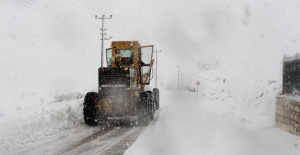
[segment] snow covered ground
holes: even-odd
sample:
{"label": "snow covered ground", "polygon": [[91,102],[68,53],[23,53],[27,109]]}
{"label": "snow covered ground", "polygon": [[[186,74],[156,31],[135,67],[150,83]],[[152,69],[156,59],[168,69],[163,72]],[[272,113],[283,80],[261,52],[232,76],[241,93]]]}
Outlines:
{"label": "snow covered ground", "polygon": [[159,113],[159,117],[156,124],[151,124],[130,148],[126,151],[125,155],[132,155],[143,154],[147,155],[162,154],[174,155],[179,154],[233,155],[272,154],[276,155],[291,154],[295,155],[300,154],[300,138],[275,127],[275,108],[276,96],[281,92],[282,86],[281,77],[276,75],[272,69],[266,70],[260,69],[251,64],[243,63],[230,65],[221,63],[210,70],[206,70],[202,71],[193,79],[195,88],[196,78],[200,81],[199,94],[185,91],[187,90],[175,91],[162,91],[162,107]]}
{"label": "snow covered ground", "polygon": [[[248,113],[252,113],[252,117],[244,117],[239,114],[241,110],[235,105],[243,103],[236,103],[226,100],[218,100],[211,98],[202,95],[196,95],[195,93],[181,92],[168,92],[163,94],[162,107],[159,113],[159,118],[155,124],[151,124],[137,140],[125,153],[125,155],[154,155],[158,154],[171,155],[180,155],[184,154],[195,155],[201,154],[210,155],[251,155],[255,154],[264,155],[268,154],[277,155],[296,155],[300,154],[300,138],[274,127],[272,120],[274,109],[270,109],[260,114],[254,111],[255,109],[248,108]],[[164,97],[168,94],[168,98]]]}
{"label": "snow covered ground", "polygon": [[69,101],[58,102],[36,106],[19,109],[15,113],[11,113],[10,118],[4,117],[8,119],[1,119],[0,132],[1,132],[0,139],[0,155],[4,150],[4,152],[19,146],[24,145],[28,143],[39,141],[49,136],[57,134],[62,131],[68,130],[68,129],[83,125],[82,104],[82,99]]}
{"label": "snow covered ground", "polygon": [[[148,126],[133,145],[125,152],[125,155],[146,154],[163,154],[167,155],[192,154],[221,155],[259,154],[263,155],[268,154],[281,155],[285,154],[296,155],[300,153],[300,138],[284,131],[274,127],[274,112],[275,96],[279,90],[269,88],[278,87],[266,84],[265,88],[269,90],[263,95],[251,100],[235,96],[232,90],[225,89],[218,92],[214,89],[222,86],[213,87],[214,82],[205,82],[199,88],[199,95],[195,92],[180,91],[161,89],[161,109],[156,113],[157,119]],[[0,154],[13,154],[32,149],[36,154],[40,150],[48,150],[47,154],[53,154],[58,150],[67,147],[72,144],[65,144],[66,140],[61,137],[65,137],[75,143],[84,137],[97,132],[98,128],[87,127],[83,122],[82,117],[82,99],[59,102],[26,108],[17,110],[17,114],[13,114],[14,117],[9,120],[2,121],[0,125]],[[98,144],[101,140],[93,141],[87,145],[90,146]],[[51,150],[50,144],[58,149]],[[56,142],[54,143],[44,143],[50,140]],[[211,84],[211,88],[204,86]],[[60,143],[59,147],[55,143]],[[213,89],[215,94],[211,93]],[[253,104],[259,102],[261,104]]]}
{"label": "snow covered ground", "polygon": [[[187,90],[169,90],[165,88],[161,88],[161,108],[157,113],[157,120],[151,123],[133,145],[126,151],[125,155],[146,154],[229,154],[276,154],[280,155],[285,154],[300,154],[300,138],[274,127],[275,117],[275,97],[281,90],[281,86],[280,77],[267,80],[267,78],[272,72],[266,73],[245,67],[244,68],[253,74],[258,76],[253,76],[245,78],[243,74],[232,76],[229,67],[221,64],[220,66],[207,71],[200,72],[200,85],[198,94],[195,92],[187,92]],[[11,114],[11,118],[1,120],[0,130],[1,134],[0,141],[0,151],[3,153],[16,152],[11,150],[22,148],[24,149],[32,143],[42,144],[44,139],[61,137],[56,135],[70,133],[73,129],[77,132],[82,131],[80,136],[73,135],[73,137],[83,137],[97,131],[86,127],[83,122],[82,111],[82,99],[66,101],[45,103],[28,107],[19,108],[16,112]],[[226,74],[217,74],[221,72]]]}

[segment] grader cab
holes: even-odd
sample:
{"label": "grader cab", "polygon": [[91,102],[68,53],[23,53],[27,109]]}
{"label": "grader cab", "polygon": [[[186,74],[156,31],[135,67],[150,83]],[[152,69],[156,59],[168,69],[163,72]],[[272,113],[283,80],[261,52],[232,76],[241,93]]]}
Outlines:
{"label": "grader cab", "polygon": [[98,92],[90,92],[85,95],[83,106],[83,112],[85,123],[88,125],[96,125],[99,123],[109,121],[109,118],[121,118],[125,116],[137,116],[137,121],[141,124],[147,124],[153,119],[155,110],[159,109],[159,91],[156,87],[152,90],[147,90],[146,85],[149,85],[152,77],[151,73],[154,60],[152,59],[154,45],[146,46],[140,46],[139,41],[113,41],[110,48],[106,49],[106,59],[107,67],[102,67],[98,69]]}

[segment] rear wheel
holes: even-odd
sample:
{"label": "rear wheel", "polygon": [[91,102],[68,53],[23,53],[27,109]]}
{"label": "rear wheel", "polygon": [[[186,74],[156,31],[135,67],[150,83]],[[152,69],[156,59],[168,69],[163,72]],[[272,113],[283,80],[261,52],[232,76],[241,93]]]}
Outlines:
{"label": "rear wheel", "polygon": [[154,88],[153,91],[154,103],[157,111],[157,108],[158,110],[160,106],[159,103],[159,89],[158,88]]}
{"label": "rear wheel", "polygon": [[97,116],[98,111],[97,106],[97,102],[98,94],[95,92],[90,92],[88,93],[87,93],[84,99],[83,107],[83,111],[84,119],[85,123],[90,126],[94,126],[98,124],[98,114]]}
{"label": "rear wheel", "polygon": [[153,120],[154,116],[155,109],[153,95],[151,91],[146,91],[147,97],[147,103],[148,107],[147,112],[148,110],[148,115],[150,118],[150,120]]}
{"label": "rear wheel", "polygon": [[148,111],[147,94],[146,92],[142,92],[141,94],[140,92],[138,107],[138,123],[141,125],[146,125],[144,126],[148,125],[150,120],[149,119]]}

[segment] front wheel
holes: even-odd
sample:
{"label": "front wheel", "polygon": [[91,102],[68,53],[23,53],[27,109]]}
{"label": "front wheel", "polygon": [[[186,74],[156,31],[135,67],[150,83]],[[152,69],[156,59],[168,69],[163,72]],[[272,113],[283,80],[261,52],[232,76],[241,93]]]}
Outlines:
{"label": "front wheel", "polygon": [[98,114],[97,116],[98,111],[97,102],[98,94],[95,92],[91,92],[87,93],[84,99],[83,107],[83,111],[84,119],[85,123],[90,126],[94,126],[98,124]]}

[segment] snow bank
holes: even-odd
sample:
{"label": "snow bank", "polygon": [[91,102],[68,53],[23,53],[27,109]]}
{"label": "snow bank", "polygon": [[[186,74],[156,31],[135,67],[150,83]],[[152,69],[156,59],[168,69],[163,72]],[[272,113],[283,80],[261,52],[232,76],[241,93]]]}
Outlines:
{"label": "snow bank", "polygon": [[37,141],[46,137],[67,129],[83,124],[82,105],[83,99],[79,99],[77,100],[67,101],[51,103],[51,104],[29,107],[20,109],[15,112],[10,114],[10,118],[6,116],[7,120],[1,122],[0,127],[0,134],[1,132],[0,141],[0,153],[18,145],[27,143]]}
{"label": "snow bank", "polygon": [[[263,67],[252,64],[245,62],[237,64],[233,62],[230,64],[226,63],[222,63],[219,67],[208,71],[200,72],[197,78],[200,81],[201,85],[200,89],[203,96],[213,102],[221,102],[225,107],[230,108],[237,115],[242,119],[246,121],[250,121],[254,123],[259,123],[261,127],[273,126],[275,122],[275,109],[276,97],[281,91],[282,80],[279,69],[280,69],[280,63],[276,64],[277,68],[275,68],[268,70]],[[196,79],[192,80],[196,82]]]}

